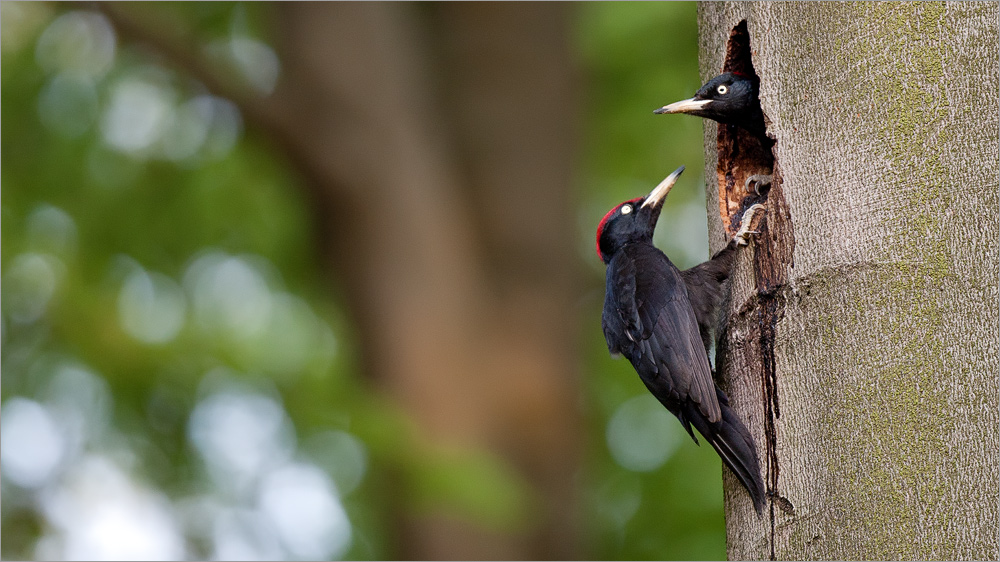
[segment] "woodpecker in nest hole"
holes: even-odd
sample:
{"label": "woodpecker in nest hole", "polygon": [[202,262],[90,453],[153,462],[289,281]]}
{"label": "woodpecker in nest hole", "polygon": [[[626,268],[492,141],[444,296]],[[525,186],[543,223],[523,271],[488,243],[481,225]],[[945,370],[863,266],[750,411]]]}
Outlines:
{"label": "woodpecker in nest hole", "polygon": [[[751,133],[760,143],[760,149],[769,153],[774,141],[766,136],[766,126],[759,98],[759,78],[730,72],[719,75],[710,80],[699,89],[692,98],[672,103],[655,110],[655,114],[666,114],[681,113],[711,119],[720,123],[739,127]],[[760,194],[772,181],[771,174],[754,174],[747,178],[745,185],[746,190]]]}

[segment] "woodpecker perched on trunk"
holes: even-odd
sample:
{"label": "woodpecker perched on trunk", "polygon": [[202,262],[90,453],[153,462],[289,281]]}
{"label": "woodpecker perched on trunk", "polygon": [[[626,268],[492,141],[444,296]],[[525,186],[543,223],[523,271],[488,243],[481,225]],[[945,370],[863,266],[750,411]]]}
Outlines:
{"label": "woodpecker perched on trunk", "polygon": [[747,429],[728,405],[728,396],[714,383],[707,354],[714,317],[722,295],[722,283],[729,275],[736,246],[748,244],[750,220],[762,205],[752,206],[744,216],[740,230],[727,247],[709,261],[684,272],[679,271],[664,254],[652,245],[652,236],[666,196],[682,171],[682,166],[665,179],[646,197],[629,200],[613,208],[600,222],[597,232],[597,253],[607,267],[607,281],[602,326],[610,352],[623,355],[629,360],[650,392],[678,419],[697,444],[692,425],[709,442],[751,495],[755,510],[760,513],[764,504],[764,491],[755,444]]}
{"label": "woodpecker perched on trunk", "polygon": [[[734,125],[744,129],[754,135],[760,141],[760,149],[769,152],[775,141],[766,136],[766,128],[759,98],[759,78],[729,72],[719,75],[709,81],[698,90],[692,98],[676,102],[655,110],[656,114],[682,113],[710,119],[723,124]],[[747,191],[753,183],[755,191],[759,193],[762,186],[771,184],[770,174],[757,174],[749,177],[746,182]]]}

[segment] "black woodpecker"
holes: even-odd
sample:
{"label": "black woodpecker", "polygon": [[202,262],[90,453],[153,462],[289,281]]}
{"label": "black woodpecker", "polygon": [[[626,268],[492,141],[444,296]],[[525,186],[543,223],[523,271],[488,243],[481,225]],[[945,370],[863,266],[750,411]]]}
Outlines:
{"label": "black woodpecker", "polygon": [[736,125],[752,133],[759,138],[766,139],[764,118],[759,99],[759,80],[734,73],[724,73],[710,80],[695,93],[694,97],[667,105],[653,112],[657,114],[684,113],[714,120],[721,123]]}
{"label": "black woodpecker", "polygon": [[674,415],[697,443],[692,426],[709,442],[747,490],[757,512],[761,513],[765,500],[756,447],[751,435],[729,406],[727,395],[714,383],[707,354],[715,313],[722,296],[722,284],[729,275],[737,246],[748,244],[750,220],[763,205],[755,205],[746,211],[740,229],[728,246],[707,262],[683,272],[679,271],[662,251],[652,245],[652,236],[666,196],[683,170],[682,166],[665,179],[646,197],[629,200],[614,207],[600,222],[597,232],[597,253],[607,266],[605,299],[602,326],[611,355],[624,355],[631,363],[650,392]]}
{"label": "black woodpecker", "polygon": [[[760,142],[763,149],[769,151],[774,141],[766,136],[766,128],[759,98],[759,82],[757,78],[734,73],[724,73],[710,80],[697,91],[693,97],[670,104],[655,110],[656,114],[682,113],[711,119],[720,123],[738,126],[753,134]],[[749,177],[746,186],[749,192],[751,184],[755,184],[754,190],[759,192],[761,186],[770,184],[771,179],[770,175],[760,174]]]}

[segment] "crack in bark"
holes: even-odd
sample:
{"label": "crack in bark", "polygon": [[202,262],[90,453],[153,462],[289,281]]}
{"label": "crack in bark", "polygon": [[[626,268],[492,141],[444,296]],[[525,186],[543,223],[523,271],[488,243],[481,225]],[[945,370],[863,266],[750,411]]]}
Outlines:
{"label": "crack in bark", "polygon": [[770,525],[770,560],[776,560],[774,543],[776,512],[775,512],[776,498],[781,497],[778,492],[778,480],[780,469],[777,454],[777,438],[776,421],[780,416],[780,411],[777,394],[774,352],[775,330],[777,322],[783,314],[784,301],[772,296],[762,297],[762,306],[757,308],[759,332],[758,342],[760,358],[763,369],[761,380],[764,403],[765,444],[766,454],[766,484],[768,488],[768,495],[772,500],[769,507]]}
{"label": "crack in bark", "polygon": [[780,166],[775,162],[771,189],[767,198],[765,219],[760,228],[760,235],[753,262],[754,276],[758,300],[758,319],[760,331],[758,356],[762,369],[762,380],[765,414],[765,424],[767,459],[767,480],[771,498],[770,515],[771,535],[770,540],[771,560],[775,559],[775,544],[776,504],[784,510],[784,503],[791,505],[790,501],[780,495],[778,486],[779,472],[779,461],[777,453],[777,421],[781,416],[777,385],[777,374],[774,349],[777,325],[784,316],[789,267],[793,267],[794,234],[790,213],[783,194]]}
{"label": "crack in bark", "polygon": [[[770,559],[775,560],[775,545],[776,507],[787,514],[795,513],[792,503],[778,492],[779,465],[777,451],[777,421],[780,416],[774,346],[777,326],[784,314],[789,268],[793,266],[794,237],[790,211],[783,195],[781,171],[773,152],[776,141],[760,138],[739,127],[720,124],[718,128],[718,156],[717,169],[719,192],[719,208],[723,224],[730,236],[738,229],[743,213],[753,204],[764,203],[766,210],[758,228],[760,234],[754,247],[753,268],[756,296],[746,312],[755,311],[757,325],[756,349],[749,350],[753,365],[758,363],[764,413],[766,484],[768,488],[770,529]],[[747,24],[744,19],[733,28],[728,39],[724,72],[736,72],[759,79],[753,66]],[[749,194],[744,189],[744,183],[748,177],[757,174],[771,174],[771,189],[761,194]]]}

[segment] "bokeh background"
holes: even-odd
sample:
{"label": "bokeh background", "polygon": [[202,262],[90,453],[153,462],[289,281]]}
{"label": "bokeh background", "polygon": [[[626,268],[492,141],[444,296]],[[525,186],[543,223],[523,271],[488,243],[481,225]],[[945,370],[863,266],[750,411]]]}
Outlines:
{"label": "bokeh background", "polygon": [[[406,399],[370,373],[372,349],[380,348],[330,259],[322,213],[344,221],[335,211],[318,211],[309,173],[235,102],[127,29],[99,6],[6,2],[0,4],[2,55],[2,409],[2,558],[7,559],[379,559],[415,556],[406,521],[427,507],[501,534],[539,525],[531,510],[533,490],[503,447],[462,452],[427,445]],[[566,269],[573,322],[564,330],[573,350],[566,398],[577,413],[557,439],[572,440],[561,470],[572,491],[566,517],[550,520],[573,550],[525,550],[533,558],[554,552],[594,559],[722,559],[725,555],[720,462],[709,447],[696,447],[678,424],[647,392],[627,362],[609,358],[600,328],[605,269],[594,253],[594,229],[605,212],[620,201],[643,195],[678,165],[688,166],[661,217],[655,241],[683,269],[708,258],[701,122],[694,118],[652,115],[653,108],[690,96],[699,86],[695,3],[585,3],[562,5],[552,35],[571,63],[570,187],[558,197],[511,192],[526,212],[506,221],[538,220],[537,206],[568,219]],[[223,66],[262,100],[281,87],[291,61],[283,57],[274,5],[260,3],[181,3],[145,8],[186,29],[193,51]],[[536,277],[531,260],[512,261],[502,275]],[[434,21],[436,6],[420,5],[401,16]],[[447,70],[451,60],[431,49],[431,61]],[[485,244],[485,252],[504,253],[504,244]]]}

